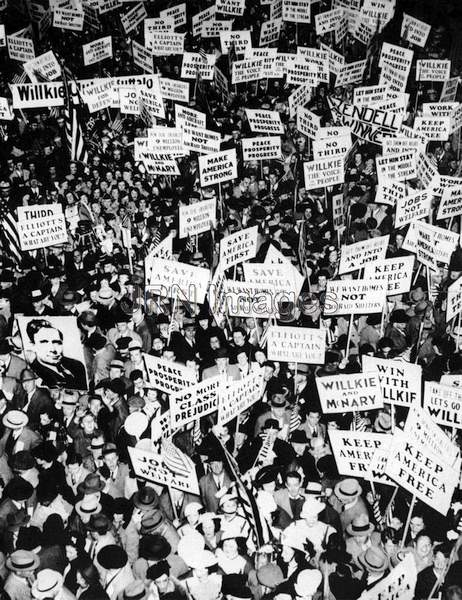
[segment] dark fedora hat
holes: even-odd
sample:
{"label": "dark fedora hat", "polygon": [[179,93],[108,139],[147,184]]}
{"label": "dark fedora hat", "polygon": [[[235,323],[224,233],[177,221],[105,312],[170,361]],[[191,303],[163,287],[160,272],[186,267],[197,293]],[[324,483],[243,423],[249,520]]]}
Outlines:
{"label": "dark fedora hat", "polygon": [[172,549],[171,546],[164,536],[157,534],[147,534],[141,538],[139,546],[139,554],[147,560],[157,561],[164,560],[170,555]]}

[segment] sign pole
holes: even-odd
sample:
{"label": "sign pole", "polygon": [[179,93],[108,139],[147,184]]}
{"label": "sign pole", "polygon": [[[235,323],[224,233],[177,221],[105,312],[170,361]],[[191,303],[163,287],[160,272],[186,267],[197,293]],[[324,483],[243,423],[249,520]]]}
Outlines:
{"label": "sign pole", "polygon": [[408,532],[409,526],[416,500],[416,498],[415,494],[412,494],[412,499],[407,518],[404,530],[402,539],[400,545],[400,549],[404,548],[405,542],[406,537]]}

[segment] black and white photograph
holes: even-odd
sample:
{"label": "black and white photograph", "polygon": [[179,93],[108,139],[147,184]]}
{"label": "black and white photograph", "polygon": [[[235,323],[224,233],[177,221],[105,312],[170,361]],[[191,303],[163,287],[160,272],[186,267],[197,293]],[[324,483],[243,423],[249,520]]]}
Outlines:
{"label": "black and white photograph", "polygon": [[0,0],[0,600],[462,600],[462,0]]}

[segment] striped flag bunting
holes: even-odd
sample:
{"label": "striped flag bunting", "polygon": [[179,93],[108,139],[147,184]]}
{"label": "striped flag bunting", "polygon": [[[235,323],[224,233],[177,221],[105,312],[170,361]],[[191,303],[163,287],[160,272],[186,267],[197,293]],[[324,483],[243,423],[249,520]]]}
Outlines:
{"label": "striped flag bunting", "polygon": [[295,404],[292,408],[290,416],[289,427],[289,434],[291,434],[299,428],[302,420],[299,411],[298,403],[295,403]]}
{"label": "striped flag bunting", "polygon": [[0,246],[5,254],[12,257],[18,264],[22,258],[22,253],[20,247],[19,235],[17,229],[17,221],[13,212],[10,208],[6,199],[0,197]]}
{"label": "striped flag bunting", "polygon": [[239,500],[243,515],[249,524],[252,534],[253,541],[256,547],[259,548],[268,541],[264,533],[267,528],[264,528],[254,496],[254,492],[248,489],[243,482],[238,466],[234,458],[221,442],[216,437],[217,443],[221,445],[224,456],[223,460],[225,469],[233,480],[237,496]]}
{"label": "striped flag bunting", "polygon": [[165,466],[171,471],[183,477],[187,477],[190,475],[192,467],[192,460],[180,450],[169,440],[163,439],[162,442],[162,455]]}
{"label": "striped flag bunting", "polygon": [[79,96],[78,94],[77,85],[74,80],[69,84],[65,67],[62,72],[65,95],[64,111],[66,136],[70,153],[70,160],[88,163],[88,154],[78,113]]}

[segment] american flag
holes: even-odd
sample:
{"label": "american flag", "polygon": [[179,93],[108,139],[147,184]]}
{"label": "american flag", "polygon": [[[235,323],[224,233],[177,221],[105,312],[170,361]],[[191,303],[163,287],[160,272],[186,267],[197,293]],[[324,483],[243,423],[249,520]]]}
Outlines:
{"label": "american flag", "polygon": [[123,120],[121,116],[120,110],[112,122],[110,126],[112,131],[116,134],[120,134],[122,132],[123,128]]}
{"label": "american flag", "polygon": [[268,458],[269,452],[272,448],[274,442],[268,434],[267,432],[264,436],[263,442],[255,461],[254,466],[262,466]]}
{"label": "american flag", "polygon": [[12,83],[15,84],[20,84],[25,83],[26,79],[27,79],[27,75],[25,71],[23,71],[19,74],[15,74],[12,79]]}
{"label": "american flag", "polygon": [[165,465],[170,471],[183,477],[188,477],[193,469],[193,464],[190,458],[180,450],[169,440],[163,439],[161,447],[163,460]]}
{"label": "american flag", "polygon": [[67,78],[66,69],[63,69],[62,74],[65,93],[64,113],[66,134],[71,160],[86,163],[88,162],[88,154],[85,143],[83,132],[78,113],[78,103],[79,105],[77,84],[74,80],[70,85]]}
{"label": "american flag", "polygon": [[224,466],[234,483],[236,491],[244,517],[249,524],[252,534],[253,542],[258,549],[269,540],[265,537],[265,529],[263,526],[257,504],[252,491],[247,488],[243,481],[237,464],[233,456],[227,450],[220,441],[216,438],[222,447],[224,457],[223,460]]}
{"label": "american flag", "polygon": [[0,196],[0,246],[5,254],[10,257],[18,263],[21,261],[22,257],[16,219],[14,213],[9,207],[7,199]]}
{"label": "american flag", "polygon": [[351,430],[355,431],[360,432],[366,431],[367,427],[367,424],[365,420],[358,412],[354,412],[353,422],[352,422],[351,426]]}
{"label": "american flag", "polygon": [[194,446],[199,446],[203,439],[203,436],[200,425],[200,419],[196,419],[198,420],[195,420],[193,429],[192,434],[192,438]]}
{"label": "american flag", "polygon": [[379,502],[379,497],[376,495],[374,495],[372,503],[372,507],[373,511],[374,519],[377,525],[379,530],[383,530],[383,529],[385,522],[384,516],[381,513]]}
{"label": "american flag", "polygon": [[299,413],[298,403],[295,403],[291,411],[289,425],[289,434],[291,434],[298,429],[301,423],[301,417]]}

